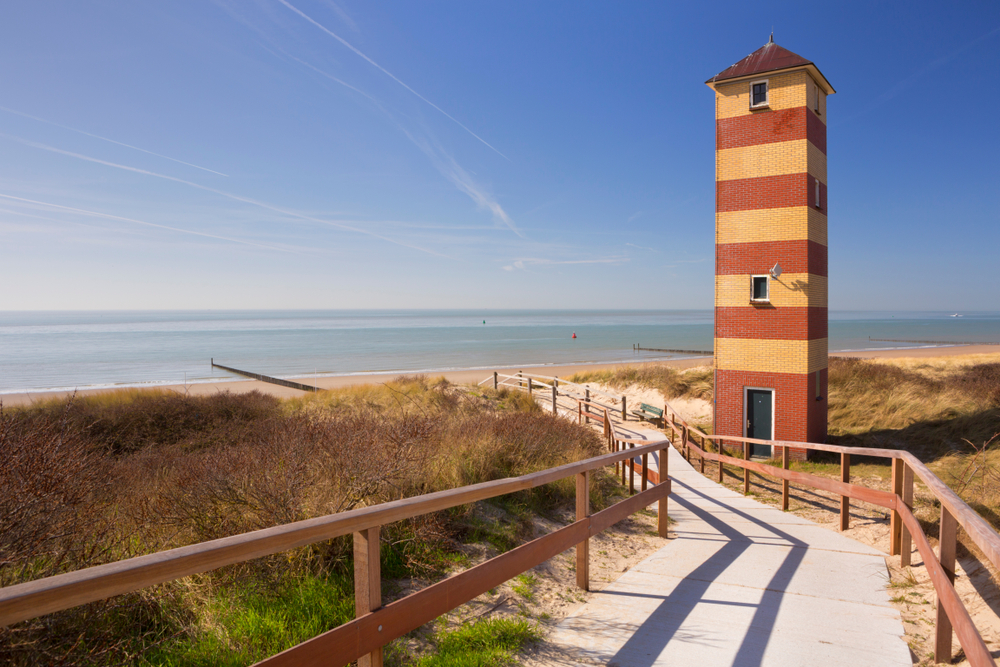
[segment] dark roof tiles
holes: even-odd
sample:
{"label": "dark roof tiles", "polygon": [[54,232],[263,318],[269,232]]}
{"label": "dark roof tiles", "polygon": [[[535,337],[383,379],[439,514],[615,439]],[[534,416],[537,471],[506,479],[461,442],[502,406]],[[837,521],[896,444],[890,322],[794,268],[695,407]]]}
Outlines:
{"label": "dark roof tiles", "polygon": [[800,56],[787,50],[770,40],[767,44],[710,79],[706,83],[714,82],[761,73],[769,72],[793,67],[814,64]]}

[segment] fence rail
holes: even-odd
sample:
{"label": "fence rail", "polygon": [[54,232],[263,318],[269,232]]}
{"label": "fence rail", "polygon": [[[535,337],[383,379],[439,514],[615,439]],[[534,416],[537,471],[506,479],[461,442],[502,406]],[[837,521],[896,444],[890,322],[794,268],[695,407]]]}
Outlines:
{"label": "fence rail", "polygon": [[[731,465],[744,470],[744,493],[749,492],[750,470],[782,480],[782,508],[788,510],[790,481],[841,495],[841,531],[849,527],[849,499],[867,502],[890,510],[890,556],[900,555],[901,566],[910,566],[911,538],[924,562],[938,598],[935,649],[935,662],[952,662],[952,629],[968,659],[974,667],[996,664],[954,586],[955,573],[956,527],[961,526],[994,567],[1000,569],[1000,536],[988,523],[909,451],[847,447],[813,443],[763,440],[730,436],[709,435],[690,425],[667,403],[665,407],[665,425],[678,436],[681,453],[690,461],[692,453],[700,459],[701,472],[705,471],[705,460],[718,463],[718,480],[722,481],[724,465]],[[940,541],[939,554],[935,554],[919,522],[912,513],[913,474],[923,482],[941,505]],[[887,458],[892,461],[892,491],[877,490],[849,483],[851,455]],[[841,457],[841,481],[788,469],[790,448],[838,453]],[[782,468],[750,460],[750,447],[753,443],[781,449]],[[743,458],[725,455],[725,450],[735,444],[741,446]],[[708,451],[713,444],[716,452]]]}

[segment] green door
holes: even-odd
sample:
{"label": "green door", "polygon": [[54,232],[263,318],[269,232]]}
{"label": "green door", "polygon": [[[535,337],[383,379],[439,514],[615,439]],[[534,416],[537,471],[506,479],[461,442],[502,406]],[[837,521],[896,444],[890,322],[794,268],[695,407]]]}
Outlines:
{"label": "green door", "polygon": [[[772,421],[773,407],[773,390],[757,389],[746,389],[746,437],[767,440],[773,440],[773,425]],[[771,446],[754,444],[751,448],[751,456],[771,457]]]}

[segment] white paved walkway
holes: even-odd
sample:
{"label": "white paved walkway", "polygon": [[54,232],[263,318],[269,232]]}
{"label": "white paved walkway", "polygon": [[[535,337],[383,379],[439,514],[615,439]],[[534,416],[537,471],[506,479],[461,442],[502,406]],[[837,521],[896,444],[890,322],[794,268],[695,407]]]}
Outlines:
{"label": "white paved walkway", "polygon": [[[564,664],[604,664],[625,667],[676,665],[699,667],[730,665],[851,665],[912,665],[900,617],[889,601],[887,573],[883,553],[796,516],[762,504],[719,485],[699,474],[671,447],[668,472],[674,482],[668,512],[676,522],[670,526],[670,543],[623,575],[558,625],[549,638]],[[662,433],[646,432],[643,437],[659,439]]]}

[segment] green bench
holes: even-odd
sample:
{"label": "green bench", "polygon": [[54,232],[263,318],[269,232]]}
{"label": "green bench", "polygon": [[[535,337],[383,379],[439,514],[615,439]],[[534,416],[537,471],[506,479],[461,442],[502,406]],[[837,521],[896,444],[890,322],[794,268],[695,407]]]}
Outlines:
{"label": "green bench", "polygon": [[630,412],[641,420],[652,422],[663,419],[663,410],[654,406],[642,403],[638,410],[630,410]]}

